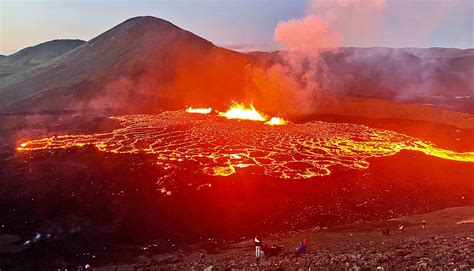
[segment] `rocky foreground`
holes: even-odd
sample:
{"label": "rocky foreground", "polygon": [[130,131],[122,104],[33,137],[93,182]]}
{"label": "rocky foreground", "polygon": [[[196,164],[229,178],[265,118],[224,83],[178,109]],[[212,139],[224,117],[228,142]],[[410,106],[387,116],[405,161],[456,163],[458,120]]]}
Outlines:
{"label": "rocky foreground", "polygon": [[[474,238],[473,207],[461,207],[447,209],[429,214],[406,217],[374,223],[364,223],[349,225],[332,229],[321,229],[294,234],[284,237],[268,237],[264,240],[269,245],[275,244],[284,248],[279,255],[266,257],[259,261],[255,260],[253,244],[251,240],[224,247],[210,254],[209,249],[197,248],[191,253],[185,253],[181,251],[164,255],[142,255],[135,259],[133,264],[117,264],[104,266],[99,270],[160,270],[164,269],[179,270],[401,270],[474,270]],[[293,253],[299,241],[304,238],[309,241],[309,249],[308,253],[299,257]],[[381,228],[387,228],[391,229],[390,235],[382,235]],[[405,225],[404,231],[400,232],[396,228],[401,224]],[[422,230],[420,222],[427,220],[426,228]]]}
{"label": "rocky foreground", "polygon": [[354,242],[339,241],[332,244],[325,245],[321,248],[300,257],[293,256],[290,250],[286,252],[281,256],[268,257],[258,262],[249,254],[242,256],[223,255],[213,256],[205,256],[201,259],[197,259],[190,261],[166,266],[171,269],[183,269],[206,270],[256,269],[271,270],[276,269],[285,270],[289,269],[293,270],[306,269],[317,270],[321,269],[328,270],[384,270],[405,269],[412,270],[449,269],[470,270],[474,265],[474,239],[469,237],[467,233],[461,234],[447,234],[435,235],[428,237],[410,237],[403,240],[397,240],[371,241],[367,240]]}

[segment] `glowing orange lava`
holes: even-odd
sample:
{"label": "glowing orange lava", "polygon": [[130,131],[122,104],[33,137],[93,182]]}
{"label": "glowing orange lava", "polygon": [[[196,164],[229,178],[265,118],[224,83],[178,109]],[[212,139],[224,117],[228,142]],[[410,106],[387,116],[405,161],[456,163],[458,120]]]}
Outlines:
{"label": "glowing orange lava", "polygon": [[212,108],[208,107],[210,108],[198,108],[188,107],[186,110],[186,112],[191,113],[205,114],[209,114],[212,110]]}
{"label": "glowing orange lava", "polygon": [[285,125],[286,123],[287,122],[283,119],[278,117],[274,117],[269,120],[270,121],[265,122],[265,124],[272,125]]}
{"label": "glowing orange lava", "polygon": [[219,115],[220,116],[226,117],[228,119],[238,119],[247,120],[262,121],[266,121],[267,117],[262,113],[258,112],[253,106],[251,103],[250,108],[245,107],[245,105],[234,102],[233,101],[233,105],[225,112],[220,112]]}
{"label": "glowing orange lava", "polygon": [[285,125],[287,122],[283,119],[279,117],[273,117],[268,121],[268,116],[256,110],[251,103],[249,108],[245,107],[245,105],[234,102],[233,101],[233,105],[225,112],[220,112],[219,115],[227,118],[228,119],[235,119],[248,120],[265,122],[265,124],[270,125]]}
{"label": "glowing orange lava", "polygon": [[394,155],[403,150],[416,151],[440,158],[463,162],[474,162],[474,152],[461,153],[439,148],[429,142],[394,132],[355,124],[341,123],[330,123],[318,121],[299,124],[289,124],[278,126],[270,126],[260,122],[240,122],[226,119],[213,115],[190,114],[184,111],[163,112],[158,115],[131,115],[112,117],[120,122],[121,128],[106,133],[52,136],[24,142],[16,149],[20,151],[40,151],[51,152],[58,149],[92,146],[100,151],[125,154],[148,154],[156,156],[159,163],[165,170],[181,171],[180,162],[194,163],[196,170],[208,175],[228,176],[244,168],[253,174],[260,174],[275,177],[297,179],[308,178],[330,174],[333,167],[338,166],[356,169],[366,169],[369,165],[368,159]]}

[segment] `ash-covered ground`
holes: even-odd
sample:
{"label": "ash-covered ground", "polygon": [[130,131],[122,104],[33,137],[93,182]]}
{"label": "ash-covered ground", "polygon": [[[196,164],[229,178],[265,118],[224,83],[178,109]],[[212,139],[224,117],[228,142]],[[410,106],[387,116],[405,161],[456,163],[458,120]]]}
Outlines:
{"label": "ash-covered ground", "polygon": [[[361,222],[327,228],[320,228],[282,235],[271,235],[264,239],[264,244],[279,247],[278,253],[268,253],[262,258],[256,261],[252,239],[245,240],[227,245],[202,247],[196,246],[191,253],[178,250],[164,254],[157,254],[147,248],[137,257],[129,258],[125,261],[119,261],[100,267],[100,270],[187,270],[471,270],[474,266],[474,206],[449,208],[421,215],[411,215],[389,220],[373,222]],[[303,238],[308,241],[308,249],[306,254],[296,255],[296,247]],[[389,234],[382,234],[380,229],[391,229]],[[403,231],[396,230],[400,224],[404,225]],[[425,228],[421,227],[421,221],[425,221]]]}
{"label": "ash-covered ground", "polygon": [[[444,160],[417,152],[403,151],[393,156],[369,159],[370,167],[363,169],[335,167],[331,174],[302,180],[289,180],[256,174],[243,169],[227,177],[199,174],[184,165],[172,176],[149,154],[126,154],[102,152],[91,146],[35,152],[19,153],[14,149],[22,140],[67,133],[105,132],[117,128],[117,124],[105,118],[76,115],[39,115],[33,116],[2,116],[0,179],[1,184],[0,209],[2,215],[0,223],[0,268],[37,269],[68,264],[73,265],[87,262],[99,265],[108,263],[126,253],[131,257],[142,254],[142,247],[152,247],[156,253],[173,251],[178,248],[185,250],[192,244],[200,243],[221,244],[249,238],[256,234],[287,233],[315,227],[333,226],[358,221],[373,221],[413,213],[421,213],[452,206],[473,205],[472,180],[474,169],[473,163]],[[408,135],[431,141],[441,147],[461,151],[472,151],[468,142],[474,132],[441,125],[386,120],[386,126],[391,125]],[[381,121],[359,120],[380,129]],[[425,134],[419,131],[430,126],[437,133]]]}

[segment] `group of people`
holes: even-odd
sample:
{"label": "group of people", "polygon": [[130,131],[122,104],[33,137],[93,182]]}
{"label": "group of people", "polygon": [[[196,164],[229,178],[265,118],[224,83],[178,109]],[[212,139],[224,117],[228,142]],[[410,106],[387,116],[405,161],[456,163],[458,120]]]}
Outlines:
{"label": "group of people", "polygon": [[[276,245],[268,246],[265,244],[263,244],[262,237],[256,236],[254,240],[255,242],[255,255],[257,260],[264,257],[265,255],[270,256],[275,256],[281,253],[283,249],[282,247]],[[299,244],[296,250],[296,255],[299,256],[307,253],[308,247],[308,243],[307,239],[303,239]],[[390,228],[382,228],[382,235],[390,235]],[[402,233],[405,229],[405,226],[401,223],[398,227],[398,231]],[[426,228],[426,222],[424,219],[421,223],[422,230]]]}
{"label": "group of people", "polygon": [[306,254],[307,252],[308,247],[308,243],[307,239],[303,239],[303,241],[301,241],[299,245],[296,249],[296,253],[298,256],[302,254]]}
{"label": "group of people", "polygon": [[[275,256],[279,254],[283,251],[283,247],[275,245],[268,246],[264,244],[261,237],[258,236],[254,238],[255,244],[255,255],[257,260],[264,257],[265,255],[268,256]],[[306,254],[308,249],[308,243],[307,239],[303,239],[299,244],[297,248],[296,249],[296,255],[299,256],[303,254]]]}
{"label": "group of people", "polygon": [[77,271],[93,271],[92,267],[88,264],[87,264],[83,267],[82,265],[77,267]]}

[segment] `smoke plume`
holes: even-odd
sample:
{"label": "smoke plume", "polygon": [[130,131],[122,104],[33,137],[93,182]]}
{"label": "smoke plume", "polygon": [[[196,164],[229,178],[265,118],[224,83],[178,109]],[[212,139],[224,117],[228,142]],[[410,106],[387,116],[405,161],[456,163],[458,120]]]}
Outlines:
{"label": "smoke plume", "polygon": [[[332,74],[328,71],[327,64],[321,56],[323,53],[334,52],[341,46],[344,37],[337,29],[348,24],[354,27],[353,32],[360,33],[365,31],[372,32],[369,25],[377,17],[371,15],[385,9],[385,0],[341,0],[335,1],[313,0],[308,3],[304,17],[278,22],[274,32],[274,40],[283,46],[283,51],[279,51],[279,60],[269,68],[265,70],[252,68],[249,73],[252,94],[251,98],[264,104],[258,105],[267,110],[287,114],[306,114],[314,112],[318,94],[322,90],[320,83],[316,78],[320,80],[332,80]],[[352,22],[347,21],[351,18]]]}
{"label": "smoke plume", "polygon": [[335,48],[340,46],[342,39],[339,34],[332,30],[328,21],[313,15],[312,15],[299,19],[293,19],[278,23],[275,29],[274,38],[275,41],[282,43],[287,50],[299,50],[309,54],[321,48]]}

